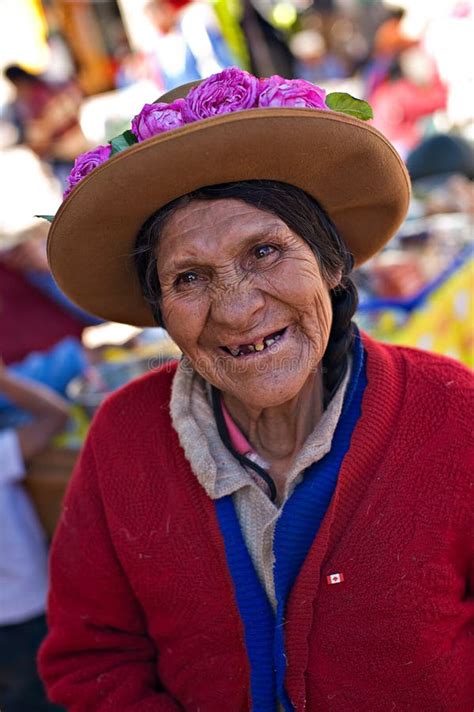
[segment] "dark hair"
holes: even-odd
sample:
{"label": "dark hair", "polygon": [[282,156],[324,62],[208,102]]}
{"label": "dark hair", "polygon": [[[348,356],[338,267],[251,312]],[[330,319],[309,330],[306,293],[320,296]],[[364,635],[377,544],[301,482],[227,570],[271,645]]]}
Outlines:
{"label": "dark hair", "polygon": [[356,288],[349,276],[354,262],[352,255],[338,233],[333,223],[315,199],[302,190],[286,183],[263,180],[252,180],[211,186],[194,191],[167,204],[151,216],[144,224],[138,234],[134,258],[142,291],[151,308],[157,324],[163,324],[160,308],[160,298],[161,294],[156,265],[155,247],[165,223],[176,210],[194,200],[238,199],[257,208],[276,215],[308,243],[315,255],[324,277],[330,281],[340,270],[342,277],[339,284],[330,291],[333,313],[333,320],[328,344],[323,360],[323,371],[325,375],[325,387],[328,394],[332,394],[344,375],[347,355],[352,346],[354,335],[354,326],[351,320],[357,307],[358,300]]}
{"label": "dark hair", "polygon": [[387,19],[391,19],[402,20],[406,15],[406,11],[404,8],[400,7],[395,7],[389,11],[387,15]]}
{"label": "dark hair", "polygon": [[425,139],[411,151],[406,160],[406,165],[413,181],[434,176],[461,174],[470,180],[474,180],[474,149],[470,142],[460,136],[452,134],[435,134]]}
{"label": "dark hair", "polygon": [[4,76],[13,83],[20,81],[27,82],[32,84],[36,83],[41,82],[41,77],[26,70],[19,65],[8,65],[3,71]]}

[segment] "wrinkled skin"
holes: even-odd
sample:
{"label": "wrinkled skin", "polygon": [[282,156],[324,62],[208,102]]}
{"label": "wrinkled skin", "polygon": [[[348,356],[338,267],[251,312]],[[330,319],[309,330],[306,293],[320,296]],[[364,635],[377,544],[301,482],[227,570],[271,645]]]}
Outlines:
{"label": "wrinkled skin", "polygon": [[[321,362],[330,334],[332,311],[329,290],[339,282],[339,274],[330,285],[323,278],[317,261],[310,247],[279,218],[236,199],[223,199],[214,201],[194,201],[178,209],[166,223],[157,247],[157,269],[162,291],[162,313],[166,328],[198,373],[222,392],[227,407],[252,444],[273,466],[274,473],[285,469],[321,416],[323,396]],[[284,328],[285,332],[279,341],[263,351],[236,358],[221,347],[252,343]]]}

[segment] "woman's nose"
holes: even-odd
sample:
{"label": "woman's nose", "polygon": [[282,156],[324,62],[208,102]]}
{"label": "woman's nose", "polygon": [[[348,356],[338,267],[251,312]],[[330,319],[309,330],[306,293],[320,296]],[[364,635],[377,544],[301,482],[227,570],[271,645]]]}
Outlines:
{"label": "woman's nose", "polygon": [[211,307],[211,317],[213,321],[221,325],[225,325],[229,329],[236,332],[242,332],[251,330],[258,322],[258,316],[265,304],[264,294],[261,291],[250,285],[240,285],[230,286],[224,286],[218,290],[215,295]]}

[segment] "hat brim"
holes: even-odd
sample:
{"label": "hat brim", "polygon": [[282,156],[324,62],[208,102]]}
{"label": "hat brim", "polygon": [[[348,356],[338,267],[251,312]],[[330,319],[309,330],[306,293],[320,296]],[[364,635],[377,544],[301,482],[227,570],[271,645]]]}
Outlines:
{"label": "hat brim", "polygon": [[376,129],[352,117],[335,112],[310,109],[253,109],[206,119],[159,135],[118,153],[89,174],[71,193],[58,212],[51,227],[48,240],[48,257],[55,280],[71,300],[87,311],[105,319],[141,326],[155,326],[151,310],[142,295],[132,256],[138,231],[149,216],[172,200],[201,187],[236,181],[257,179],[281,181],[298,187],[315,197],[331,218],[359,265],[376,253],[393,235],[406,215],[410,193],[410,182],[405,166],[393,147]]}

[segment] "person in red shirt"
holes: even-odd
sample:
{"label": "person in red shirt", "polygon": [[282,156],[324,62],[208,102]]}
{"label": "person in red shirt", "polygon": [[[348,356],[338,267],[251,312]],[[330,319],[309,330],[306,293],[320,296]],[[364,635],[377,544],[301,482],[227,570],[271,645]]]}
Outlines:
{"label": "person in red shirt", "polygon": [[420,47],[405,50],[393,64],[386,78],[371,93],[369,98],[374,114],[374,124],[393,143],[404,158],[417,146],[423,137],[424,129],[423,120],[428,118],[438,111],[446,108],[448,96],[447,86],[440,78],[433,62]]}

